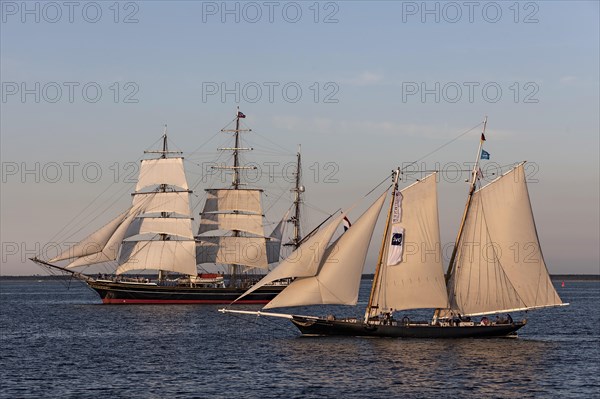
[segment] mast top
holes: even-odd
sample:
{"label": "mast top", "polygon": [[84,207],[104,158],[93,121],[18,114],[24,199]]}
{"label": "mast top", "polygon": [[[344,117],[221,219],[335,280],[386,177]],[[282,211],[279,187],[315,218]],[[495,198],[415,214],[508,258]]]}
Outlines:
{"label": "mast top", "polygon": [[162,150],[146,150],[145,149],[144,154],[161,154],[161,158],[167,158],[168,153],[169,154],[181,154],[184,152],[180,151],[169,151],[168,149],[167,130],[167,126],[165,123],[162,139],[163,141]]}

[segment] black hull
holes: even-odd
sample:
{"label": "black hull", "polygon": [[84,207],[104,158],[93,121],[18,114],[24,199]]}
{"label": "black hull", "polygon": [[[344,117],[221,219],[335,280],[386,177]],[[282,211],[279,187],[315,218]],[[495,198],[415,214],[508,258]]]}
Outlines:
{"label": "black hull", "polygon": [[399,338],[471,338],[494,337],[516,337],[516,332],[525,325],[526,321],[507,324],[495,324],[486,326],[478,325],[442,326],[427,324],[404,324],[395,322],[391,324],[366,324],[359,320],[332,320],[297,316],[293,316],[292,323],[305,335],[338,336],[388,337]]}
{"label": "black hull", "polygon": [[[215,288],[180,286],[160,286],[151,284],[118,282],[88,281],[86,283],[99,294],[103,303],[108,304],[230,304],[247,290],[240,288]],[[266,304],[285,288],[285,285],[262,287],[235,303],[244,304]]]}

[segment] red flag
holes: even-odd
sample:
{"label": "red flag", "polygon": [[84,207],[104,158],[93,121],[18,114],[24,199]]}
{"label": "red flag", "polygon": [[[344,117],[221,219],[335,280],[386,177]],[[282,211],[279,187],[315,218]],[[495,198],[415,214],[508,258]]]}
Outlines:
{"label": "red flag", "polygon": [[245,114],[244,114],[240,111],[238,111],[238,113],[237,117],[240,118],[246,118]]}
{"label": "red flag", "polygon": [[485,135],[482,133],[481,136],[481,141],[486,141]]}

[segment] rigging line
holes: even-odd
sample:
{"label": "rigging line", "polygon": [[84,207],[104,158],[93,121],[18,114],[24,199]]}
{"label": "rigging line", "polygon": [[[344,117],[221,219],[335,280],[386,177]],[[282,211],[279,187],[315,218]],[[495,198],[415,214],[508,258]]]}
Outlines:
{"label": "rigging line", "polygon": [[[198,151],[206,145],[222,132],[223,131],[219,130],[212,136],[202,143],[201,143],[199,147],[188,153],[186,154],[190,154],[187,156],[191,156],[198,152]],[[232,123],[230,121],[230,123],[228,125]]]}
{"label": "rigging line", "polygon": [[[104,205],[113,198],[114,199],[110,204],[100,211],[94,216],[95,212],[93,211],[81,219],[81,227],[77,227],[77,224],[69,225],[77,218],[86,210],[103,194],[112,186],[107,187],[102,193],[77,215],[61,229],[61,232],[64,232],[64,237],[59,240],[63,242],[68,239],[69,239],[81,231],[86,227],[94,220],[104,213],[123,197],[123,194],[121,192],[128,190],[131,185],[127,185],[119,190],[114,194],[110,197],[105,200],[100,206]],[[92,219],[89,221],[84,223],[84,219]],[[56,238],[60,233],[60,232],[55,235]],[[63,231],[67,228],[68,226],[68,231]],[[130,206],[126,211],[127,211],[132,207]],[[99,207],[94,209],[96,210],[100,208]]]}
{"label": "rigging line", "polygon": [[[392,172],[392,173],[386,176],[384,180],[383,180],[379,183],[372,189],[366,194],[363,196],[366,197],[369,195],[385,182],[387,180],[392,176],[394,176],[394,172]],[[391,186],[391,185],[387,188],[389,189]]]}
{"label": "rigging line", "polygon": [[[112,188],[112,185],[109,185],[99,194],[84,208],[76,215],[55,234],[50,240],[50,242],[56,240],[59,235],[63,233],[68,234],[62,241],[70,238],[77,233],[83,229],[87,224],[86,224],[73,233],[68,233],[64,231],[68,229],[66,228],[72,229],[76,227],[70,225],[77,219],[85,212],[103,195],[110,189]],[[105,210],[99,213],[94,219],[103,213],[119,199],[124,195],[119,193],[126,190],[130,190],[131,184],[128,184],[116,192],[113,196],[118,196],[117,200],[113,201]],[[162,138],[162,136],[145,149],[147,150],[153,148]],[[138,157],[137,161],[138,163],[143,159]],[[94,213],[92,213],[84,218],[86,219]],[[108,201],[109,199],[105,200]]]}
{"label": "rigging line", "polygon": [[326,212],[325,210],[315,206],[308,202],[304,201],[303,200],[303,205],[309,208],[318,212],[320,212],[327,215],[331,215],[330,214],[327,210]]}
{"label": "rigging line", "polygon": [[159,137],[159,138],[149,146],[147,147],[145,151],[149,151],[150,150],[158,143],[162,140],[163,140],[164,134],[160,136]]}
{"label": "rigging line", "polygon": [[271,143],[285,151],[285,154],[294,154],[294,152],[289,150],[289,149],[284,147],[265,136],[264,136],[257,132],[253,130],[252,132],[256,135],[255,136],[259,137]]}
{"label": "rigging line", "polygon": [[485,122],[481,122],[476,125],[468,130],[460,134],[454,138],[438,147],[430,152],[402,168],[401,171],[403,171],[407,168],[413,165],[431,155],[452,143],[456,141],[465,135],[469,133],[477,128],[483,124]]}

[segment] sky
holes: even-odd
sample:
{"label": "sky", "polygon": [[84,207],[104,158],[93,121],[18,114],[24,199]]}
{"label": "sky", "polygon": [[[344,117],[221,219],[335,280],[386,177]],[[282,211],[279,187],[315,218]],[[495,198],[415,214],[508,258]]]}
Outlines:
{"label": "sky", "polygon": [[[139,158],[160,138],[166,123],[172,144],[183,151],[196,193],[202,193],[211,179],[203,178],[202,169],[217,157],[217,147],[227,145],[227,137],[218,131],[232,121],[238,105],[247,116],[243,123],[254,131],[244,137],[257,149],[243,160],[257,163],[264,180],[271,163],[280,175],[301,143],[307,204],[304,220],[308,230],[319,222],[326,212],[353,205],[397,167],[416,162],[405,176],[406,184],[419,175],[416,170],[440,170],[439,201],[442,243],[451,243],[456,234],[468,187],[456,170],[468,169],[475,159],[482,120],[488,116],[485,148],[492,157],[483,163],[490,181],[503,167],[526,159],[531,201],[546,262],[550,273],[599,273],[599,174],[600,10],[598,1],[478,2],[349,1],[329,2],[174,2],[152,1],[122,2],[1,2],[0,75],[2,86],[0,116],[2,178],[1,206],[2,275],[26,275],[44,272],[28,260],[56,237],[64,226],[83,215],[84,221],[70,224],[73,241],[98,228],[127,207]],[[287,181],[274,182],[283,194],[273,194],[266,203],[280,196],[284,199],[271,207],[270,221],[276,220],[291,198]],[[372,272],[377,245],[372,244],[365,272]],[[369,206],[365,201],[357,205],[357,212]]]}

